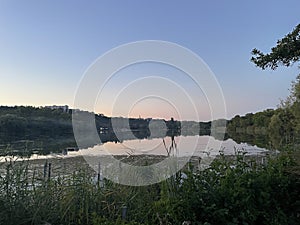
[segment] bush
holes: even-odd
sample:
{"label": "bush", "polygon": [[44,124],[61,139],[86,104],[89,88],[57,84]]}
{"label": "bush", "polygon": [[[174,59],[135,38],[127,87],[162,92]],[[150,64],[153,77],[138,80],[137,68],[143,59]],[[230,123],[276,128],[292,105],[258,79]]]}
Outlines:
{"label": "bush", "polygon": [[212,163],[210,167],[203,171],[195,171],[192,165],[159,184],[141,187],[133,187],[116,184],[106,180],[103,188],[92,180],[92,172],[86,168],[79,169],[70,175],[60,175],[50,179],[44,178],[40,172],[32,169],[28,161],[18,162],[9,161],[1,164],[2,170],[0,181],[0,224],[83,224],[97,225],[102,224],[118,224],[122,225],[147,224],[182,224],[185,220],[195,224],[299,224],[300,214],[300,182],[298,176],[287,173],[287,169],[294,163],[288,152],[274,159],[269,158],[266,165],[259,165],[246,159],[242,153],[237,153],[234,159],[229,159],[223,155]]}

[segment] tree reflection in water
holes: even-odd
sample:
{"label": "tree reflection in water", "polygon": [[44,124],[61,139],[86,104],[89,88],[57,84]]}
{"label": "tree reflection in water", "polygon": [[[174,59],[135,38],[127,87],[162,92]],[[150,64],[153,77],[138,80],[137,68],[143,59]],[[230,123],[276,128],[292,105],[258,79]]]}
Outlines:
{"label": "tree reflection in water", "polygon": [[178,150],[177,145],[175,141],[174,135],[172,135],[170,136],[171,140],[171,143],[169,147],[170,148],[168,148],[164,139],[163,137],[163,143],[167,153],[168,158],[173,151],[173,155],[175,156],[178,156]]}

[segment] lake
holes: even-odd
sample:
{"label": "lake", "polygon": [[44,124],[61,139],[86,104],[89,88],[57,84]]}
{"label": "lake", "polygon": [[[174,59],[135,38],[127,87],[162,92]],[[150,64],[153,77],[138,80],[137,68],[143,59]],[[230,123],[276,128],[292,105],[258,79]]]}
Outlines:
{"label": "lake", "polygon": [[[117,155],[160,155],[165,156],[188,157],[194,156],[201,157],[209,156],[214,157],[220,154],[220,151],[227,155],[233,155],[238,151],[243,152],[247,155],[264,155],[270,151],[265,148],[263,148],[243,142],[239,144],[230,138],[226,140],[218,140],[211,136],[206,135],[204,136],[195,135],[193,136],[168,136],[156,138],[148,138],[134,139],[118,141],[108,140],[104,143],[100,143],[91,147],[81,149],[71,148],[68,150],[61,149],[58,151],[47,154],[42,154],[33,151],[29,158],[33,160],[57,157],[63,158],[81,156],[94,156]],[[18,149],[11,149],[14,153],[18,152]],[[4,160],[5,156],[2,156],[0,160]],[[57,148],[61,148],[61,146],[57,146]]]}
{"label": "lake", "polygon": [[[175,136],[174,135],[158,137],[130,138],[127,133],[126,135],[111,139],[105,139],[105,143],[101,143],[85,148],[77,149],[73,146],[54,152],[47,154],[34,153],[29,149],[30,154],[25,157],[18,156],[18,149],[12,149],[15,154],[0,157],[0,162],[5,162],[9,160],[21,162],[25,160],[30,160],[30,172],[37,171],[41,177],[46,176],[47,171],[51,169],[51,177],[61,174],[67,175],[72,173],[80,168],[90,168],[92,173],[100,174],[109,179],[122,184],[129,185],[137,184],[136,178],[140,176],[139,185],[153,184],[171,176],[190,163],[194,164],[194,168],[201,170],[207,168],[220,153],[229,158],[237,154],[241,154],[245,157],[264,165],[266,156],[275,152],[257,146],[245,143],[238,143],[231,139],[221,140],[207,135],[203,136],[197,135],[185,136],[181,135]],[[152,177],[139,175],[142,174],[152,174]],[[35,145],[31,142],[32,146]],[[24,143],[19,141],[18,143]]]}

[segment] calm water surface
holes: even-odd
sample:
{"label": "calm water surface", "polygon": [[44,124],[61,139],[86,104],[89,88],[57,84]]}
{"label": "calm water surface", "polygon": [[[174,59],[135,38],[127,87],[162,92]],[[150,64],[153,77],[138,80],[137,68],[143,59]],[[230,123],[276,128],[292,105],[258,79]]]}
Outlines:
{"label": "calm water surface", "polygon": [[[170,137],[147,139],[143,139],[125,140],[121,142],[108,142],[84,149],[80,149],[77,151],[68,151],[67,154],[55,154],[43,155],[33,154],[29,159],[40,159],[56,157],[60,157],[65,158],[79,156],[126,155],[161,155],[168,156],[187,157],[194,156],[205,157],[210,156],[214,157],[220,154],[220,150],[226,155],[233,155],[238,151],[242,151],[246,153],[246,155],[263,155],[269,152],[269,150],[244,143],[239,144],[230,138],[224,141],[217,140],[211,136],[196,136],[184,136]],[[4,157],[0,158],[3,160]]]}

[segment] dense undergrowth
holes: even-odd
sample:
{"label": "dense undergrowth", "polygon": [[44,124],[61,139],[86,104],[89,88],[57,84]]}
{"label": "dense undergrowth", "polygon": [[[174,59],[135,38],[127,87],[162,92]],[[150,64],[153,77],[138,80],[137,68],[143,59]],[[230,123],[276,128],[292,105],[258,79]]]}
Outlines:
{"label": "dense undergrowth", "polygon": [[269,158],[266,165],[260,165],[246,161],[243,154],[237,154],[233,160],[229,160],[223,155],[212,163],[207,170],[195,172],[191,164],[189,169],[179,172],[172,177],[160,183],[149,186],[137,187],[124,186],[105,180],[104,186],[95,183],[87,169],[81,169],[68,176],[53,176],[50,180],[39,177],[38,171],[29,171],[28,162],[18,163],[13,162],[3,163],[0,181],[0,224],[87,224],[97,225],[104,224],[182,224],[185,220],[187,224],[237,224],[300,224],[300,180],[298,174],[290,172],[289,168],[295,167],[295,162],[287,151],[275,158]]}

